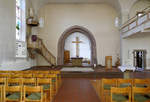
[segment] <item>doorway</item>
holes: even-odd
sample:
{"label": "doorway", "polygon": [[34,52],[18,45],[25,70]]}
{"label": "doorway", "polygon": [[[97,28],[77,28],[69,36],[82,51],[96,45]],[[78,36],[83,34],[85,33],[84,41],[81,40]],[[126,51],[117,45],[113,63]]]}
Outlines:
{"label": "doorway", "polygon": [[146,68],[146,50],[135,50],[133,51],[134,61],[134,66],[140,68],[144,68],[142,69]]}

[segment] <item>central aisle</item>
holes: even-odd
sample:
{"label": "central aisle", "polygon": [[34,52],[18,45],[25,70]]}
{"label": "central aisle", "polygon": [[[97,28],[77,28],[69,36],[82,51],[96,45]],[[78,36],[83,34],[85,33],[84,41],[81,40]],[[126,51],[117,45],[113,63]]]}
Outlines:
{"label": "central aisle", "polygon": [[100,101],[92,85],[88,79],[75,79],[71,78],[73,79],[69,78],[71,79],[65,79],[63,82],[62,86],[59,90],[58,94],[57,94],[55,99],[54,102],[100,102]]}

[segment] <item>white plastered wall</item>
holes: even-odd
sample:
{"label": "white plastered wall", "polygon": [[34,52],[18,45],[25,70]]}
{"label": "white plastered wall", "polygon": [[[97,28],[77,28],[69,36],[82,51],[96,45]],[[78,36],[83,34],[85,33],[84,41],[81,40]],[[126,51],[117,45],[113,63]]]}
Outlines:
{"label": "white plastered wall", "polygon": [[[15,39],[15,29],[16,31],[15,27],[16,23],[15,22],[15,13],[16,15],[15,11],[16,7],[15,6],[15,0],[0,0],[0,14],[3,14],[0,17],[0,37],[2,38],[3,36],[3,35],[7,34],[7,39],[1,39],[0,39],[1,41],[0,42],[4,42],[2,43],[0,43],[1,50],[2,50],[4,45],[5,46],[7,47],[7,52],[5,52],[7,56],[11,56],[12,57],[7,59],[9,60],[6,60],[5,61],[2,57],[1,59],[3,63],[0,64],[0,70],[23,70],[31,67],[35,65],[36,65],[36,61],[34,60],[32,60],[28,58],[23,58],[23,59],[21,58],[19,59],[15,57],[15,42],[16,44]],[[27,2],[27,10],[29,6],[30,8],[30,4],[29,0],[25,1]],[[13,38],[14,38],[14,40],[10,40]],[[12,50],[12,48],[13,46],[14,49]],[[12,51],[14,52],[14,53],[10,52],[11,51]],[[12,44],[12,45],[11,47],[10,45]],[[0,53],[0,54],[4,54],[2,53]],[[10,61],[9,59],[11,59]]]}
{"label": "white plastered wall", "polygon": [[130,18],[134,17],[136,14],[136,13],[141,11],[149,6],[150,6],[150,0],[140,0],[138,1],[134,4],[130,10],[129,15]]}
{"label": "white plastered wall", "polygon": [[143,34],[145,33],[140,33],[138,34],[123,40],[123,65],[129,65],[133,66],[133,50],[138,49],[143,49],[147,51],[146,58],[146,63],[147,63],[146,65],[147,69],[150,69],[150,45],[149,47],[150,41],[150,35],[149,33]]}
{"label": "white plastered wall", "polygon": [[[49,4],[39,10],[41,11],[40,12],[39,19],[41,16],[44,20],[44,27],[39,29],[39,35],[43,40],[45,44],[49,51],[51,51],[56,57],[57,55],[57,47],[58,41],[62,33],[67,29],[75,25],[82,26],[86,28],[90,31],[91,31],[96,40],[97,48],[97,54],[98,64],[106,65],[105,64],[105,56],[113,56],[113,66],[116,60],[116,56],[119,52],[120,55],[120,37],[119,33],[118,28],[115,27],[115,18],[118,17],[117,11],[112,7],[110,5],[104,4]],[[39,65],[46,62],[38,61],[39,63],[38,62]]]}
{"label": "white plastered wall", "polygon": [[[150,42],[150,34],[148,33],[144,34],[146,33],[137,33],[139,34],[135,34],[134,36],[124,39],[122,39],[122,65],[129,65],[133,66],[133,53],[132,53],[134,49],[143,49],[147,50],[147,60],[146,58],[147,64],[147,69],[150,69],[150,52],[149,54],[150,50],[149,44]],[[129,18],[131,18],[135,16],[137,11],[140,11],[149,6],[150,6],[150,1],[148,0],[137,0],[132,6],[129,12]]]}

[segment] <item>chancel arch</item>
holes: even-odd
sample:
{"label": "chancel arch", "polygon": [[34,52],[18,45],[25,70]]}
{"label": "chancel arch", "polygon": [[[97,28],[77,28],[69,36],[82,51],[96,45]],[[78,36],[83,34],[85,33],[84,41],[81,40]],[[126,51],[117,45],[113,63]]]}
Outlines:
{"label": "chancel arch", "polygon": [[[88,57],[89,59],[90,57],[90,65],[98,64],[97,63],[97,59],[96,46],[96,42],[94,37],[92,33],[87,29],[83,27],[79,26],[75,26],[71,27],[65,31],[63,33],[59,39],[58,45],[58,49],[57,64],[60,65],[64,65],[64,56],[65,46],[65,42],[68,40],[65,40],[69,37],[74,36],[73,34],[75,34],[75,36],[77,32],[77,36],[78,35],[85,36],[82,38],[87,39],[89,39],[90,51],[89,51],[90,53]],[[82,54],[82,51],[81,52]]]}

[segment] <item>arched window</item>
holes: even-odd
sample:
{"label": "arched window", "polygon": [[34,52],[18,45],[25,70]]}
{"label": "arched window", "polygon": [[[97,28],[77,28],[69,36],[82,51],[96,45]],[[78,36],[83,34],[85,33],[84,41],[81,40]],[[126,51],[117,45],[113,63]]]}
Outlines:
{"label": "arched window", "polygon": [[25,58],[27,55],[26,39],[26,14],[25,16],[26,12],[26,5],[25,7],[26,1],[24,0],[16,0],[16,57],[23,58]]}
{"label": "arched window", "polygon": [[16,0],[16,40],[19,41],[25,41],[26,39],[25,40],[26,36],[26,23],[25,8],[25,0]]}

